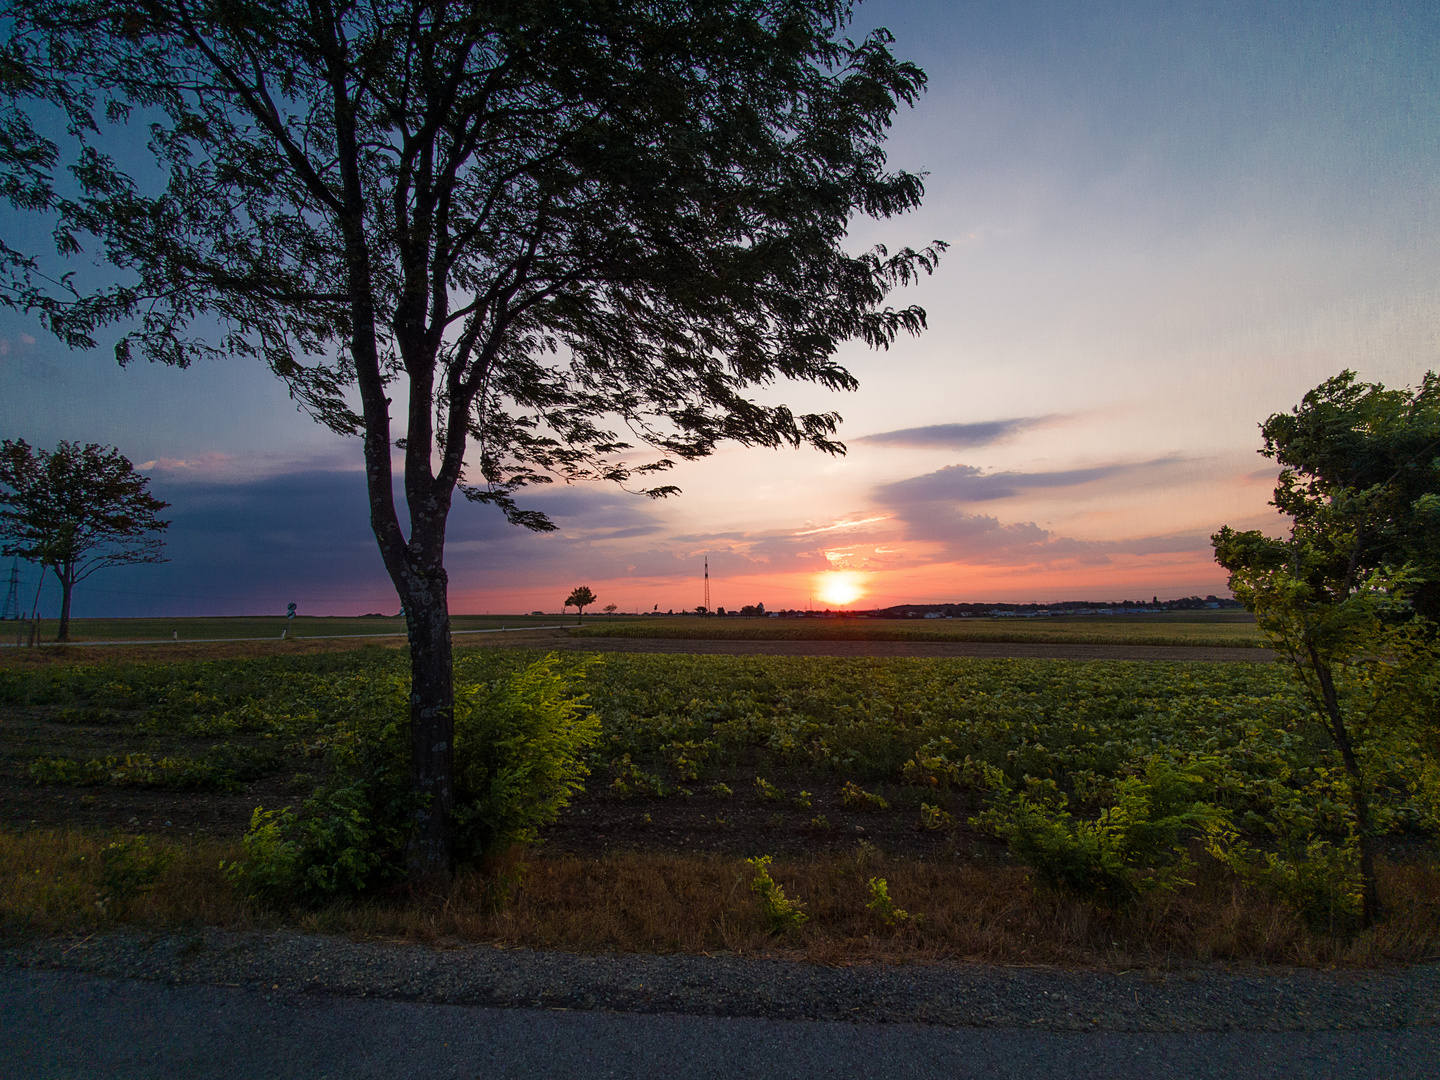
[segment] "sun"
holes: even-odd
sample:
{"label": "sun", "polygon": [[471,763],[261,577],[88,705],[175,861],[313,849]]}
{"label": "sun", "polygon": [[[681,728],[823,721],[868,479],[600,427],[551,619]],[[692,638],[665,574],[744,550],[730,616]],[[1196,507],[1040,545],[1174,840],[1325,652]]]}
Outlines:
{"label": "sun", "polygon": [[842,607],[851,604],[865,595],[863,575],[850,571],[829,571],[817,575],[816,589],[819,599],[829,605]]}

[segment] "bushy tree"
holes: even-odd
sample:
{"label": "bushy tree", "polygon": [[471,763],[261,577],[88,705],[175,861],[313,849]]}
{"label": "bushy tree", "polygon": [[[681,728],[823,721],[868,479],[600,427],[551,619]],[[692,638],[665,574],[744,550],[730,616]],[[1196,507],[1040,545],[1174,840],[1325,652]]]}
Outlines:
{"label": "bushy tree", "polygon": [[24,439],[0,441],[0,554],[26,559],[54,571],[63,590],[57,641],[67,641],[74,585],[107,567],[164,561],[162,540],[154,534],[165,530],[171,524],[156,515],[170,505],[153,497],[147,491],[148,482],[116,448],[62,441],[52,453],[30,446]]}
{"label": "bushy tree", "polygon": [[[787,378],[848,390],[857,383],[833,356],[847,338],[882,347],[925,324],[922,310],[886,306],[889,290],[931,269],[940,249],[847,252],[846,233],[854,216],[891,217],[919,204],[921,177],[887,169],[881,143],[895,110],[922,91],[924,73],[892,56],[886,31],[849,41],[852,0],[317,0],[157,0],[119,5],[99,0],[3,0],[8,42],[0,53],[0,190],[17,210],[48,218],[54,256],[0,246],[0,299],[28,311],[73,348],[93,348],[103,327],[118,325],[115,355],[187,366],[200,358],[250,356],[267,363],[307,412],[339,433],[362,434],[371,523],[405,612],[412,661],[410,734],[418,804],[409,858],[416,876],[448,870],[453,836],[453,683],[444,537],[456,491],[534,530],[553,527],[541,513],[518,505],[517,492],[553,477],[646,482],[678,460],[706,456],[721,441],[839,451],[834,413],[803,414],[752,399],[750,389]],[[82,253],[108,259],[118,279],[95,288],[68,272]],[[399,448],[408,524],[398,516],[391,472]],[[155,166],[126,170],[143,140]]]}
{"label": "bushy tree", "polygon": [[595,603],[597,598],[593,591],[587,586],[579,586],[572,591],[565,601],[564,607],[575,606],[579,617],[583,621],[583,608]]}
{"label": "bushy tree", "polygon": [[1348,370],[1312,390],[1292,412],[1273,415],[1263,426],[1263,454],[1282,465],[1273,504],[1292,520],[1289,538],[1223,528],[1212,538],[1218,562],[1230,572],[1230,587],[1291,667],[1333,741],[1349,781],[1358,850],[1362,922],[1368,926],[1380,910],[1374,868],[1377,824],[1371,803],[1369,770],[1388,738],[1416,738],[1434,744],[1440,729],[1435,708],[1436,618],[1440,601],[1440,378],[1428,372],[1417,389],[1394,390],[1361,381]]}

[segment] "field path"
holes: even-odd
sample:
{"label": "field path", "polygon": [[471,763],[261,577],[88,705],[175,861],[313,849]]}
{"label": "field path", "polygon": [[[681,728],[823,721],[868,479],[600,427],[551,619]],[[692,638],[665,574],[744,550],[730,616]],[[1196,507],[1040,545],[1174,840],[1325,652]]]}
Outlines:
{"label": "field path", "polygon": [[1066,644],[1027,642],[935,642],[868,640],[817,640],[781,641],[716,639],[626,638],[573,638],[557,635],[552,638],[537,634],[505,643],[572,651],[686,654],[860,657],[950,657],[1093,660],[1247,662],[1271,662],[1276,658],[1270,649],[1252,648],[1101,644]]}

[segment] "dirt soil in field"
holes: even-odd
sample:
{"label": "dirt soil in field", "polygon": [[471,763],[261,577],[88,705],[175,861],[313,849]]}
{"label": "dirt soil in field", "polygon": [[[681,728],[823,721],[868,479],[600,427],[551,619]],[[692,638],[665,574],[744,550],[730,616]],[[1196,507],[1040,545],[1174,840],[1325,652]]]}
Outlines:
{"label": "dirt soil in field", "polygon": [[[916,789],[870,785],[892,804],[886,812],[860,812],[845,807],[840,796],[841,783],[833,775],[795,770],[770,770],[768,778],[784,793],[781,799],[762,799],[756,794],[754,770],[716,769],[688,787],[692,794],[620,799],[609,794],[609,772],[601,769],[546,835],[545,851],[558,854],[596,855],[620,851],[788,856],[853,849],[862,839],[893,855],[925,858],[986,856],[1000,851],[993,841],[962,827],[958,833],[919,828],[920,798],[935,798]],[[248,826],[255,807],[298,806],[314,781],[268,776],[236,794],[189,793],[127,788],[41,786],[28,781],[12,750],[0,776],[0,826],[21,830],[70,827],[94,831],[114,830],[165,837],[240,838]],[[960,822],[975,809],[957,798],[950,812]],[[710,786],[725,783],[734,794],[716,795]],[[26,726],[37,733],[44,723],[31,719]],[[802,790],[811,806],[799,805]]]}

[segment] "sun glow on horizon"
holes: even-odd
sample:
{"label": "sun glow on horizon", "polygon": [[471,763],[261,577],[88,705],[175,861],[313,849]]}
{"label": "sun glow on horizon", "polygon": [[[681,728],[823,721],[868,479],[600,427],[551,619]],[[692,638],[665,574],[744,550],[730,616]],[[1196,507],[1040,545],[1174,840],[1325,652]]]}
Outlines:
{"label": "sun glow on horizon", "polygon": [[865,575],[850,571],[828,571],[816,576],[816,593],[819,599],[827,604],[842,607],[851,604],[865,595]]}

